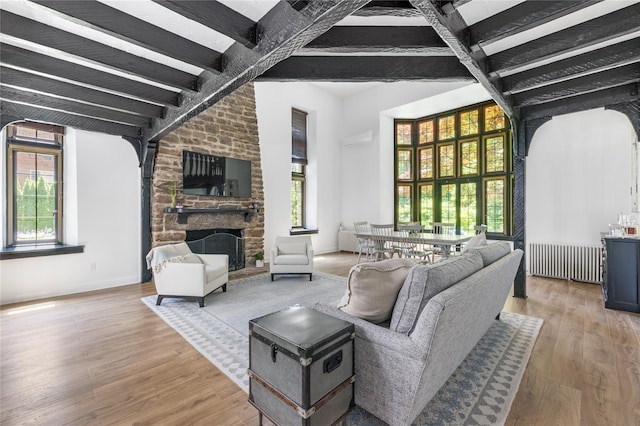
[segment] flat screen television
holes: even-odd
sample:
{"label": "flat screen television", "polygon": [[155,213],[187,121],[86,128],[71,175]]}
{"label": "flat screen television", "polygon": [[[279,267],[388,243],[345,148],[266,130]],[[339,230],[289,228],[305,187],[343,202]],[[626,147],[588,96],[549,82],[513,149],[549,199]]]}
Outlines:
{"label": "flat screen television", "polygon": [[251,198],[251,161],[212,155],[189,151],[183,151],[183,194],[246,198]]}

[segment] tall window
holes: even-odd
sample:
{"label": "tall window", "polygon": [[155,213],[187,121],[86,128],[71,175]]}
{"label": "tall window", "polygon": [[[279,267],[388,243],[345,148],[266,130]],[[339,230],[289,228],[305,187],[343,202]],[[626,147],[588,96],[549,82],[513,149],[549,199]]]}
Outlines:
{"label": "tall window", "polygon": [[306,176],[307,154],[307,113],[296,109],[292,109],[292,155],[291,178],[291,223],[292,228],[305,228],[305,196]]}
{"label": "tall window", "polygon": [[512,189],[511,144],[509,122],[500,107],[492,101],[414,120],[395,120],[395,223],[419,222],[427,227],[433,222],[454,222],[457,228],[471,232],[477,224],[487,224],[487,231],[497,236],[511,234],[511,199],[507,195]]}
{"label": "tall window", "polygon": [[62,147],[64,127],[33,123],[21,123],[7,126],[7,174],[8,180],[7,192],[8,218],[7,229],[7,246],[44,243],[62,243]]}

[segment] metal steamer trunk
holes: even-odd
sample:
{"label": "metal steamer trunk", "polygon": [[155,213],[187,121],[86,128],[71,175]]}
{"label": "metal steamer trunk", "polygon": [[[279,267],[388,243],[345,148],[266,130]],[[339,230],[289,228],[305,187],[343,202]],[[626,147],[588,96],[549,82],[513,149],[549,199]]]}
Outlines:
{"label": "metal steamer trunk", "polygon": [[354,358],[353,345],[355,329],[353,324],[305,307],[295,306],[249,321],[249,375],[250,379],[249,400],[260,412],[260,424],[264,413],[273,422],[280,425],[302,425],[325,426],[335,424],[342,420],[354,405],[354,383],[353,364]]}

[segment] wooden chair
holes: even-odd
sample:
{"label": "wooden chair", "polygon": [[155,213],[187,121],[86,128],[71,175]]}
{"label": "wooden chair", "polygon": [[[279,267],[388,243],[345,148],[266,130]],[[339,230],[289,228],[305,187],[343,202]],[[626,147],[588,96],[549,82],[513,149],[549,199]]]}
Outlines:
{"label": "wooden chair", "polygon": [[[365,260],[373,260],[374,245],[373,241],[369,238],[363,238],[357,237],[359,252],[357,261],[359,264],[362,254],[365,254]],[[356,234],[363,233],[370,233],[371,231],[368,221],[358,221],[354,223]]]}
{"label": "wooden chair", "polygon": [[392,247],[391,240],[394,230],[394,224],[371,224],[370,226],[372,235],[380,238],[373,238],[374,245],[373,256],[375,261],[384,259],[388,254],[390,258],[397,253],[400,257],[401,250],[397,248]]}

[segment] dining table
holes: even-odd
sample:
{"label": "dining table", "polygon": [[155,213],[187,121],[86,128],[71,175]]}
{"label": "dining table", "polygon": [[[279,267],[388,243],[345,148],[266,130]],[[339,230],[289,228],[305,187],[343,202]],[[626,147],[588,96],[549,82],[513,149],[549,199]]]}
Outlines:
{"label": "dining table", "polygon": [[373,241],[374,246],[378,249],[382,249],[387,242],[396,243],[407,243],[429,245],[440,248],[441,259],[445,259],[449,257],[451,247],[459,245],[470,240],[476,234],[466,232],[454,233],[412,232],[408,234],[404,232],[395,231],[387,235],[375,235],[370,232],[357,232],[356,237],[362,239],[369,239]]}

